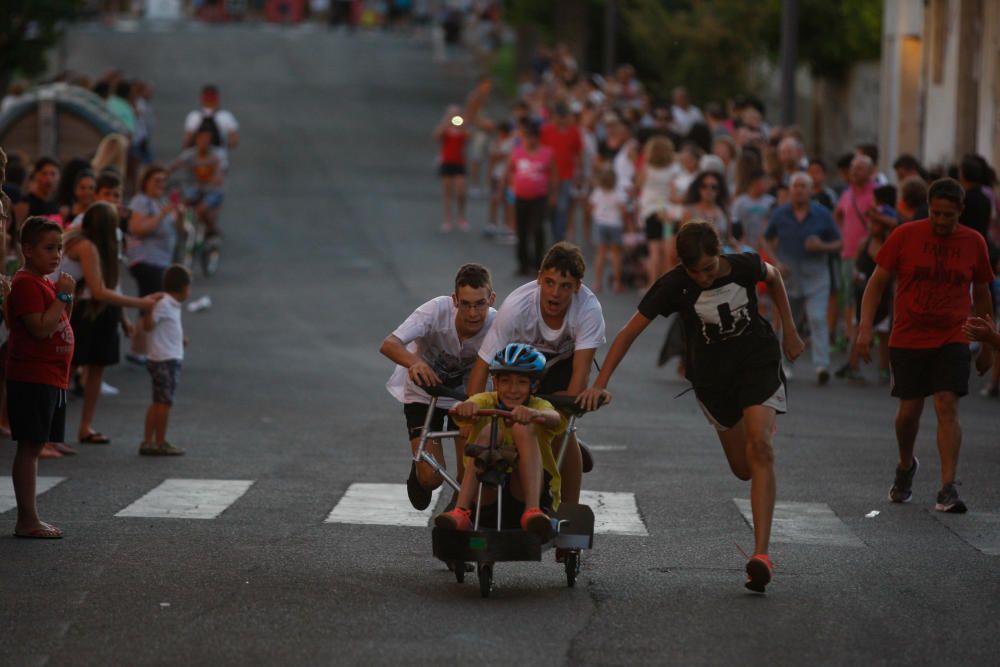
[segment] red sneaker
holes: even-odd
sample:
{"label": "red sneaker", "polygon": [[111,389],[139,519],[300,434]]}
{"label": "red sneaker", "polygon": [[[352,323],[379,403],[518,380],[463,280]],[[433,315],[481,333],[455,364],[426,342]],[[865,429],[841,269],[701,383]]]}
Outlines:
{"label": "red sneaker", "polygon": [[749,590],[760,593],[764,593],[767,585],[771,581],[773,573],[773,565],[769,557],[765,554],[756,554],[748,562],[746,566],[747,578],[745,585]]}
{"label": "red sneaker", "polygon": [[472,529],[471,510],[457,507],[454,509],[440,514],[436,516],[434,522],[436,527],[454,530],[468,531]]}
{"label": "red sneaker", "polygon": [[535,507],[527,510],[523,513],[520,522],[522,529],[535,534],[544,542],[552,538],[552,528],[550,518],[539,508]]}

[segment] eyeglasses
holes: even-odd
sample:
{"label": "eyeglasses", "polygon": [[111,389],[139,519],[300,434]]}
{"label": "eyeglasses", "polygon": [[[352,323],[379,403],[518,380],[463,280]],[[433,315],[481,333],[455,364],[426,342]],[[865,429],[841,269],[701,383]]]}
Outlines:
{"label": "eyeglasses", "polygon": [[458,306],[459,309],[467,311],[483,310],[489,306],[489,301],[485,299],[474,302],[459,301]]}

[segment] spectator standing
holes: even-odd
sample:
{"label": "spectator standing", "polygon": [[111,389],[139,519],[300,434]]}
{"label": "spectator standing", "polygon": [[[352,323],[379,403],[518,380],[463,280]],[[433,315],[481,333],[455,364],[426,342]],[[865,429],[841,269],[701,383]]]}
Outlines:
{"label": "spectator standing", "polygon": [[60,178],[59,165],[53,158],[42,157],[35,162],[32,172],[27,194],[25,198],[28,205],[27,216],[41,216],[56,220],[59,216],[59,205],[55,198]]}
{"label": "spectator standing", "polygon": [[805,170],[808,164],[804,162],[804,150],[801,142],[795,137],[787,136],[778,143],[778,160],[781,174],[779,182],[785,185],[789,185],[791,176],[795,173]]}
{"label": "spectator standing", "polygon": [[982,186],[984,179],[982,166],[975,156],[967,155],[962,158],[959,168],[959,181],[965,193],[964,205],[959,219],[959,223],[979,233],[989,245],[989,231],[993,210],[992,202],[983,191]]}
{"label": "spectator standing", "polygon": [[59,269],[76,279],[75,305],[70,321],[76,342],[72,365],[84,371],[84,398],[77,440],[82,444],[108,444],[111,439],[91,427],[105,368],[118,363],[120,357],[118,328],[123,323],[121,307],[148,309],[156,304],[156,296],[139,299],[123,295],[119,290],[119,254],[118,231],[119,219],[114,205],[99,201],[88,208],[79,227],[71,227],[64,237],[64,252]]}
{"label": "spectator standing", "polygon": [[515,198],[515,215],[517,230],[517,247],[518,275],[525,276],[534,275],[540,268],[545,250],[545,232],[543,223],[548,207],[555,203],[555,187],[558,180],[558,175],[552,150],[540,143],[540,129],[536,121],[527,118],[521,124],[523,142],[512,150],[507,180],[511,183]]}
{"label": "spectator standing", "polygon": [[72,199],[63,216],[62,223],[64,228],[69,226],[76,218],[84,213],[94,201],[96,192],[96,177],[93,171],[88,167],[76,173],[72,193]]}
{"label": "spectator standing", "polygon": [[921,164],[912,154],[902,154],[894,161],[892,166],[895,173],[898,184],[902,184],[906,179],[915,175],[925,181],[927,180],[927,173]]}
{"label": "spectator standing", "polygon": [[[140,298],[159,292],[162,288],[164,271],[172,263],[179,232],[183,224],[183,205],[179,202],[169,201],[166,197],[167,171],[156,163],[146,167],[140,178],[140,192],[132,198],[128,206],[133,212],[129,220],[128,231],[130,237],[126,251],[130,272],[137,284]],[[146,360],[146,337],[142,327],[138,327],[132,339],[132,351],[126,357],[130,362],[144,364]]]}
{"label": "spectator standing", "polygon": [[[959,399],[968,393],[970,350],[963,326],[971,313],[990,321],[994,317],[989,284],[994,278],[983,238],[959,222],[965,194],[959,182],[945,177],[931,184],[928,194],[929,219],[903,224],[886,240],[876,259],[878,264],[865,291],[855,347],[860,357],[869,362],[876,308],[892,278],[896,279],[890,352],[893,396],[900,399],[895,428],[900,459],[889,495],[891,502],[906,503],[912,498],[912,481],[919,465],[913,451],[925,400],[932,395],[937,419],[937,442],[941,463],[941,488],[936,497],[936,511],[963,514],[968,508],[959,497],[955,484],[961,437],[958,409]],[[985,345],[975,361],[980,375],[991,367],[993,350]]]}
{"label": "spectator standing", "polygon": [[558,102],[554,108],[554,121],[544,124],[541,130],[540,142],[552,150],[556,166],[558,181],[555,207],[551,219],[552,241],[557,242],[565,239],[568,222],[572,215],[573,189],[581,174],[583,149],[581,134],[574,123],[568,107],[564,102]]}
{"label": "spectator standing", "polygon": [[711,223],[715,228],[720,239],[724,244],[733,245],[729,218],[726,212],[728,205],[728,194],[723,177],[715,172],[701,172],[690,185],[685,200],[685,212],[682,221],[682,225],[693,220],[703,220]]}
{"label": "spectator standing", "polygon": [[813,182],[811,199],[833,212],[836,206],[838,199],[836,192],[826,184],[827,175],[827,171],[825,163],[817,158],[809,160],[807,171]]}
{"label": "spectator standing", "polygon": [[840,229],[843,242],[841,250],[841,259],[838,271],[838,304],[845,328],[845,335],[848,340],[853,339],[854,327],[853,287],[853,261],[857,254],[859,244],[868,236],[868,226],[865,213],[875,205],[874,195],[875,185],[873,180],[874,164],[869,156],[858,154],[853,157],[850,164],[848,186],[840,196],[834,213],[834,217]]}
{"label": "spectator standing", "polygon": [[827,305],[830,289],[830,276],[827,254],[840,250],[842,243],[840,233],[829,211],[809,199],[813,183],[806,172],[798,172],[792,176],[790,187],[790,203],[775,208],[763,237],[770,243],[770,256],[777,259],[777,265],[786,281],[789,296],[799,312],[804,304],[808,320],[811,340],[811,353],[818,384],[825,385],[829,382],[830,348],[827,317]]}
{"label": "spectator standing", "polygon": [[738,222],[743,232],[743,242],[758,254],[762,253],[763,237],[771,210],[775,204],[775,197],[769,193],[770,179],[763,170],[759,169],[749,175],[749,189],[735,198],[732,207],[732,219],[734,227]]}
{"label": "spectator standing", "polygon": [[644,228],[648,247],[647,285],[654,281],[674,264],[672,245],[673,230],[668,218],[668,208],[670,204],[671,183],[675,170],[673,144],[667,137],[655,136],[648,141],[644,149],[644,160],[638,171],[636,185],[639,192],[638,217],[639,224]]}
{"label": "spectator standing", "polygon": [[469,226],[465,215],[466,193],[466,171],[465,148],[469,135],[465,119],[461,114],[461,108],[456,105],[450,105],[434,130],[433,137],[439,142],[440,150],[438,164],[439,175],[442,185],[443,219],[441,228],[445,233],[452,229],[452,200],[454,200],[457,217],[457,224],[460,230],[468,232]]}
{"label": "spectator standing", "polygon": [[687,91],[684,87],[678,86],[672,92],[672,96],[673,104],[671,108],[673,127],[674,132],[681,137],[686,137],[690,132],[696,123],[704,123],[705,119],[701,111],[698,107],[691,104]]}
{"label": "spectator standing", "polygon": [[614,170],[605,169],[598,177],[598,187],[591,193],[589,202],[591,207],[597,253],[595,264],[593,292],[597,293],[601,291],[603,286],[603,271],[607,256],[611,256],[613,288],[616,293],[622,292],[621,267],[622,242],[625,229],[626,199],[616,187]]}

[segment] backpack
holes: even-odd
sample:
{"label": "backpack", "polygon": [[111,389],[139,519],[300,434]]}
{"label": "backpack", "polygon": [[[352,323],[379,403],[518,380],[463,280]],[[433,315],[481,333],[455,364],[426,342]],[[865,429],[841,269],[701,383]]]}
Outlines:
{"label": "backpack", "polygon": [[206,114],[203,110],[202,115],[202,119],[198,127],[192,135],[188,145],[189,147],[194,145],[194,135],[203,130],[203,128],[209,131],[211,138],[210,142],[213,147],[224,147],[223,138],[220,128],[214,117],[214,113]]}

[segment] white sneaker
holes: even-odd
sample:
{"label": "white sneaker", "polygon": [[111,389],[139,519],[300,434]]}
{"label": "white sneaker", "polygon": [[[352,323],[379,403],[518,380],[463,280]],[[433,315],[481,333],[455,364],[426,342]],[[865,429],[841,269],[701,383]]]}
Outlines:
{"label": "white sneaker", "polygon": [[120,394],[120,390],[117,388],[107,383],[102,381],[100,392],[101,395],[115,396]]}

